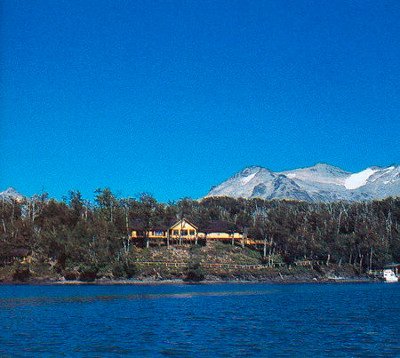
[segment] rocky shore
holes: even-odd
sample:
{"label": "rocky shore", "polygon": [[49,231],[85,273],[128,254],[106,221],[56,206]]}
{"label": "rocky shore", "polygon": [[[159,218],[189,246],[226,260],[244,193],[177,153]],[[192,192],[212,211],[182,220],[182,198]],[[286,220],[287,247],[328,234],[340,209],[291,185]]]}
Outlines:
{"label": "rocky shore", "polygon": [[149,272],[138,272],[136,276],[129,278],[103,277],[96,277],[92,279],[67,279],[63,276],[57,274],[40,276],[32,274],[28,277],[20,278],[19,279],[12,276],[2,276],[0,279],[0,284],[15,284],[76,285],[87,284],[110,285],[127,285],[170,284],[187,284],[200,283],[204,284],[225,283],[260,283],[283,284],[306,283],[335,283],[376,282],[383,281],[379,278],[370,276],[365,274],[361,275],[349,272],[349,268],[345,268],[331,267],[324,272],[310,268],[306,269],[286,268],[275,269],[266,267],[264,270],[240,270],[220,272],[201,271],[201,275],[193,275],[186,269],[173,276],[169,273],[166,275],[160,270],[154,268]]}
{"label": "rocky shore", "polygon": [[311,262],[306,265],[290,264],[279,261],[268,262],[264,260],[260,252],[246,248],[216,243],[212,245],[196,247],[191,246],[170,248],[158,247],[147,249],[133,248],[125,262],[119,266],[110,266],[100,267],[84,265],[77,265],[61,267],[55,262],[48,262],[32,257],[0,267],[0,283],[50,284],[168,284],[202,282],[202,283],[247,282],[282,283],[368,282],[379,281],[379,278],[360,273],[353,265],[339,265]]}

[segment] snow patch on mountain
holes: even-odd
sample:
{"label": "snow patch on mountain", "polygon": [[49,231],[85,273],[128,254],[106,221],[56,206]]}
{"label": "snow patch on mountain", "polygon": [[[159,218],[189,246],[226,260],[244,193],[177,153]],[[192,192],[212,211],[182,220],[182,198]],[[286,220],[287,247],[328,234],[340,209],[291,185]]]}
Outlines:
{"label": "snow patch on mountain", "polygon": [[344,184],[346,188],[350,190],[359,188],[362,186],[366,185],[366,184],[368,180],[373,174],[377,172],[377,170],[374,170],[370,168],[368,168],[365,170],[351,175],[345,180]]}
{"label": "snow patch on mountain", "polygon": [[248,176],[241,179],[242,184],[244,185],[251,181],[254,177],[255,177],[256,173],[255,173],[248,175]]}

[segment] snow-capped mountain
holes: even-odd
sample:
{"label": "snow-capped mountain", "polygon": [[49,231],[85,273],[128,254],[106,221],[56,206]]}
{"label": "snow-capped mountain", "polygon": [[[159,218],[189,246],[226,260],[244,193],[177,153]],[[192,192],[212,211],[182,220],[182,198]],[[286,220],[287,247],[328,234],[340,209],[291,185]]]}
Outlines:
{"label": "snow-capped mountain", "polygon": [[256,166],[246,168],[216,187],[212,188],[206,197],[217,196],[227,196],[237,198],[253,198],[257,197],[267,199],[290,199],[317,202],[329,202],[341,200],[354,201],[381,199],[391,196],[400,196],[400,166],[380,167],[370,167],[358,173],[351,173],[330,165],[321,163],[311,167],[279,172],[273,172],[262,167]]}
{"label": "snow-capped mountain", "polygon": [[0,200],[10,201],[13,200],[19,202],[21,202],[24,198],[24,196],[17,192],[14,188],[10,187],[9,188],[2,192],[0,192]]}

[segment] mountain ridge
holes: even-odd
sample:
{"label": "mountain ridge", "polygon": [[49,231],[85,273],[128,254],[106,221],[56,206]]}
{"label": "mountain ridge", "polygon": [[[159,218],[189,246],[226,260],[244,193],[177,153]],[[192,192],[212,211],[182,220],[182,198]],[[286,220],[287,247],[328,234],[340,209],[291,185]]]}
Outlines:
{"label": "mountain ridge", "polygon": [[395,164],[386,167],[372,166],[355,173],[349,172],[327,163],[318,163],[313,166],[278,172],[274,172],[269,169],[255,165],[243,169],[220,184],[213,187],[205,197],[220,196],[225,196],[237,198],[261,198],[269,200],[276,199],[288,199],[315,202],[330,202],[343,200],[348,201],[361,201],[379,199],[383,199],[390,196],[400,196],[400,166]]}

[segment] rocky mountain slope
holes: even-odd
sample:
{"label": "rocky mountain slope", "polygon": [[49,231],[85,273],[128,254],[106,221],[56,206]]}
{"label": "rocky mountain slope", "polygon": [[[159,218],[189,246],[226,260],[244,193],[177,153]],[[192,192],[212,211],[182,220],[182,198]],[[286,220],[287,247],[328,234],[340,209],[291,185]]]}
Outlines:
{"label": "rocky mountain slope", "polygon": [[267,199],[290,199],[314,202],[329,202],[341,200],[354,201],[381,199],[391,196],[400,196],[400,166],[394,165],[387,167],[370,167],[358,173],[347,172],[337,167],[321,163],[311,167],[279,172],[274,172],[262,167],[254,166],[246,168],[217,186],[212,188],[206,197],[217,196],[227,196],[237,198],[253,198],[257,197]]}

